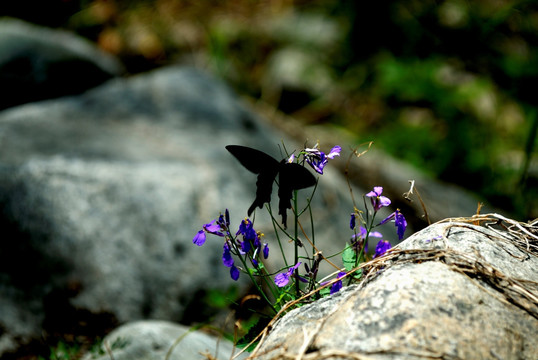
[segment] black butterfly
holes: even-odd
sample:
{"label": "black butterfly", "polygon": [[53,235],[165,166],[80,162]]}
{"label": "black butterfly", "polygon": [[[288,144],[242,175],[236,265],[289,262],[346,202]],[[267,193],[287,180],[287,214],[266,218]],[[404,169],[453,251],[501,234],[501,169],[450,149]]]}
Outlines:
{"label": "black butterfly", "polygon": [[271,199],[272,188],[273,182],[276,178],[277,174],[279,175],[278,183],[279,187],[278,193],[279,199],[279,213],[282,217],[282,223],[286,228],[287,210],[291,208],[291,202],[293,191],[313,186],[316,184],[316,179],[309,171],[299,164],[286,162],[286,160],[278,161],[264,152],[248,147],[236,145],[229,145],[225,147],[248,170],[258,175],[256,185],[257,185],[256,198],[248,210],[248,216],[250,216],[256,207],[262,208],[264,203],[269,203]]}

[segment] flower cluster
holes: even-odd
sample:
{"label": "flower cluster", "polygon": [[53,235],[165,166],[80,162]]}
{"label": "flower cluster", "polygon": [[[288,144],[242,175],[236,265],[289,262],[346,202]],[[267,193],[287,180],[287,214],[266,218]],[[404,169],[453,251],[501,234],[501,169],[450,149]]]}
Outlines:
{"label": "flower cluster", "polygon": [[[272,281],[268,280],[272,276],[262,262],[269,257],[269,247],[267,243],[262,243],[262,234],[254,229],[254,223],[246,217],[239,225],[238,230],[233,233],[230,229],[230,216],[228,210],[217,219],[203,225],[193,238],[193,243],[201,247],[206,241],[207,233],[223,239],[222,264],[230,269],[230,275],[233,280],[238,280],[241,272],[248,275],[263,297],[276,313],[279,307],[269,299],[276,299],[277,303],[296,298],[305,292],[309,292],[321,285],[329,284],[328,280],[320,283],[316,279],[320,262],[326,258],[313,244],[313,253],[299,254],[299,250],[305,245],[298,239],[298,217],[307,210],[294,209],[296,227],[294,236],[278,225],[289,242],[295,245],[294,261],[288,261],[277,230],[275,234],[286,267],[277,272]],[[375,227],[394,221],[398,237],[401,241],[408,224],[399,208],[380,222],[376,223],[375,218],[378,212],[391,204],[391,200],[383,194],[382,186],[377,186],[363,196],[370,199],[371,210],[364,213],[357,210],[351,214],[349,225],[353,233],[349,243],[345,245],[342,255],[343,268],[336,267],[336,279],[330,282],[330,288],[322,289],[321,294],[334,294],[342,288],[344,276],[351,281],[361,278],[362,273],[357,266],[367,258],[369,238],[379,238],[372,258],[383,256],[392,246]],[[324,169],[330,159],[340,156],[341,146],[334,146],[327,154],[319,150],[317,143],[313,148],[306,148],[298,153],[297,157],[293,154],[286,160],[290,163],[308,164],[319,174],[323,174]],[[298,272],[302,263],[306,271],[302,277]],[[274,224],[279,224],[274,218],[269,205],[268,209]],[[264,294],[264,288],[272,292],[272,297]],[[256,154],[258,150],[250,149]],[[300,282],[309,284],[304,286]]]}
{"label": "flower cluster", "polygon": [[206,234],[212,234],[224,238],[222,261],[224,266],[230,268],[230,276],[234,281],[238,280],[240,273],[239,268],[235,265],[235,261],[233,255],[241,257],[242,261],[249,260],[255,268],[259,268],[260,254],[266,260],[269,255],[269,248],[267,243],[262,244],[260,240],[262,235],[254,230],[252,222],[248,219],[244,219],[241,223],[237,232],[233,236],[230,230],[230,219],[229,212],[226,208],[225,214],[220,216],[218,220],[214,220],[207,224],[203,225],[202,229],[194,236],[193,243],[201,247],[206,242]]}
{"label": "flower cluster", "polygon": [[[359,263],[365,260],[365,255],[368,251],[368,241],[370,237],[380,238],[376,246],[373,258],[379,257],[385,254],[391,247],[390,242],[383,239],[383,235],[377,231],[372,231],[376,227],[382,225],[395,218],[398,237],[401,240],[407,226],[407,223],[404,217],[398,209],[376,225],[374,221],[377,213],[380,209],[391,204],[391,200],[382,195],[383,187],[377,186],[364,196],[370,198],[373,212],[370,217],[370,212],[366,212],[366,219],[359,217],[357,213],[352,213],[349,224],[350,228],[354,233],[351,237],[350,245],[345,249],[342,256],[345,268],[348,272],[357,267]],[[359,218],[366,227],[356,225]],[[360,277],[361,273],[357,272],[353,274],[356,278]]]}
{"label": "flower cluster", "polygon": [[[391,200],[386,197],[381,195],[383,191],[383,187],[378,186],[374,187],[373,191],[368,192],[365,196],[370,198],[372,206],[374,210],[374,214],[378,212],[382,207],[388,206],[391,204]],[[407,223],[402,213],[398,209],[382,221],[377,225],[382,225],[394,218],[397,229],[397,233],[400,241],[401,239],[402,241],[405,230],[407,226]]]}

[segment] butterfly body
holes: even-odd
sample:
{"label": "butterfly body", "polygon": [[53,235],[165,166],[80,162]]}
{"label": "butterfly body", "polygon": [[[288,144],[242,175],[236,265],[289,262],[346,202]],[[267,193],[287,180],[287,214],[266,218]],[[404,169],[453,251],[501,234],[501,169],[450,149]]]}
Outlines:
{"label": "butterfly body", "polygon": [[278,175],[278,179],[279,213],[282,217],[282,223],[286,228],[287,209],[291,209],[291,200],[293,195],[293,191],[313,186],[317,183],[314,176],[301,165],[294,163],[290,163],[284,160],[280,162],[264,152],[248,147],[236,145],[229,145],[225,147],[246,169],[258,175],[256,185],[256,198],[246,213],[250,216],[256,207],[262,208],[264,203],[270,203],[273,183]]}

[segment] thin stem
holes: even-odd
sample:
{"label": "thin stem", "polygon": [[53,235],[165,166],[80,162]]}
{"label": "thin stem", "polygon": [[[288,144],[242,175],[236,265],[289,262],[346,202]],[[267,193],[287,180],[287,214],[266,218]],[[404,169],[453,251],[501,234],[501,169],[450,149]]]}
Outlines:
{"label": "thin stem", "polygon": [[313,259],[316,253],[317,253],[315,244],[315,240],[314,221],[312,212],[312,208],[309,201],[308,206],[310,219],[311,225],[311,236],[312,254]]}
{"label": "thin stem", "polygon": [[244,257],[240,255],[238,256],[242,263],[246,272],[250,278],[252,282],[258,291],[267,303],[275,313],[278,313],[278,311],[270,301],[265,293],[252,274],[248,269],[249,269],[247,264]]}
{"label": "thin stem", "polygon": [[277,226],[281,229],[282,229],[273,215],[270,203],[268,203],[267,208],[271,217],[274,231],[280,250],[283,259],[286,266],[287,267],[289,267],[289,265],[283,249],[281,240],[279,234],[277,230]]}
{"label": "thin stem", "polygon": [[[295,248],[294,257],[294,264],[298,263],[299,254],[298,253],[299,249],[298,242],[298,232],[299,228],[298,223],[297,202],[298,204],[297,197],[297,190],[294,190],[293,196],[293,200],[294,224],[294,250]],[[299,271],[296,267],[295,272],[296,297],[300,295],[300,285],[298,279],[298,275]]]}

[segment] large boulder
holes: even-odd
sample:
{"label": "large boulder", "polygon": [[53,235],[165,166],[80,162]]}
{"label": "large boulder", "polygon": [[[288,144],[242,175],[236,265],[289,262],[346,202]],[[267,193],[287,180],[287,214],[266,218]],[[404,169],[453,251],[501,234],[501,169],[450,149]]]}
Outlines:
{"label": "large boulder", "polygon": [[370,264],[364,282],[342,289],[339,293],[291,311],[276,322],[253,355],[257,359],[307,358],[312,359],[338,358],[353,359],[412,359],[435,358],[480,359],[536,359],[538,328],[538,251],[538,222],[531,226],[492,216],[481,218],[492,223],[500,221],[511,229],[473,225],[469,222],[447,221],[433,225],[403,241],[394,251]]}
{"label": "large boulder", "polygon": [[[283,139],[291,150],[301,146],[288,141],[286,135],[273,130],[247,109],[227,87],[201,71],[189,68],[170,67],[127,79],[115,79],[82,95],[33,103],[0,112],[0,222],[2,234],[0,249],[0,353],[35,338],[65,331],[82,333],[92,324],[91,314],[100,314],[100,322],[109,319],[107,326],[138,319],[160,319],[188,323],[205,320],[210,316],[200,299],[210,287],[223,290],[235,284],[221,261],[222,242],[213,237],[201,248],[192,244],[193,235],[228,207],[237,227],[254,197],[256,177],[241,166],[225,149],[226,144],[242,144],[260,149],[278,157],[278,146]],[[313,211],[318,222],[316,236],[319,246],[329,253],[340,252],[351,233],[347,225],[352,208],[347,186],[336,170],[327,167],[317,190]],[[271,239],[269,218],[258,210],[255,227]],[[244,275],[237,284],[244,290]],[[333,144],[324,144],[327,151]]]}
{"label": "large boulder", "polygon": [[20,20],[9,18],[0,18],[0,81],[1,85],[0,96],[0,109],[34,101],[81,93],[123,73],[123,68],[119,61],[111,55],[100,50],[87,40],[66,31],[52,29],[30,24]]}

